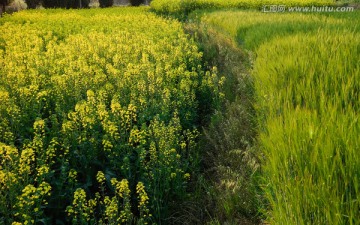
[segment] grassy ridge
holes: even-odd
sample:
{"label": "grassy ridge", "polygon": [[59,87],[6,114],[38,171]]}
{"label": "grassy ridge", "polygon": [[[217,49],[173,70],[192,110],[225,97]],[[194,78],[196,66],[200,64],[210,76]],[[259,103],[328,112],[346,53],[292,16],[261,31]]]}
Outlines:
{"label": "grassy ridge", "polygon": [[267,14],[255,12],[244,12],[233,10],[194,15],[209,29],[215,29],[237,41],[239,46],[251,50],[253,57],[252,75],[255,80],[255,88],[257,99],[256,107],[259,121],[259,154],[263,158],[262,169],[265,195],[269,204],[268,221],[274,224],[358,224],[359,212],[359,155],[358,151],[359,141],[359,82],[359,65],[358,60],[360,53],[359,25],[352,22],[359,19],[359,12],[343,14]]}
{"label": "grassy ridge", "polygon": [[204,59],[211,65],[216,65],[220,74],[226,75],[223,84],[223,93],[225,100],[222,104],[222,108],[214,113],[210,124],[204,128],[203,140],[200,144],[203,151],[204,170],[203,174],[207,182],[200,182],[206,192],[206,197],[201,209],[210,215],[207,221],[203,220],[202,224],[259,224],[260,216],[258,211],[261,200],[255,180],[259,170],[259,161],[255,153],[256,120],[254,114],[253,100],[254,102],[253,82],[247,71],[250,65],[247,53],[238,47],[235,41],[213,28],[205,24],[187,23],[186,30],[194,35],[201,49],[204,53]]}
{"label": "grassy ridge", "polygon": [[1,18],[0,51],[0,224],[137,224],[160,223],[171,215],[174,203],[178,204],[187,197],[188,184],[197,166],[198,155],[194,141],[197,136],[197,127],[205,113],[212,107],[212,97],[219,96],[217,75],[203,70],[201,64],[201,55],[194,42],[188,39],[179,22],[159,18],[143,9],[123,8],[102,10],[59,10],[25,11]]}

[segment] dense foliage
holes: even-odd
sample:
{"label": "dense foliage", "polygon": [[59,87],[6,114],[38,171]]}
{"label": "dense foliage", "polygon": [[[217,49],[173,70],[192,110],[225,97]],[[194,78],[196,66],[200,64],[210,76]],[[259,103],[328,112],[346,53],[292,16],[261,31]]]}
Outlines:
{"label": "dense foliage", "polygon": [[202,16],[201,21],[238,41],[238,45],[254,52],[252,76],[255,80],[255,88],[257,99],[256,106],[259,122],[259,155],[262,159],[262,180],[263,188],[268,204],[267,220],[273,224],[358,224],[360,216],[359,211],[360,204],[359,200],[360,192],[359,180],[360,174],[359,140],[360,132],[359,110],[360,70],[359,63],[360,47],[360,25],[352,22],[359,20],[360,12],[321,14],[269,14],[257,12],[223,11]]}
{"label": "dense foliage", "polygon": [[0,35],[0,224],[135,224],[159,223],[169,215],[173,201],[179,202],[186,197],[188,184],[198,163],[195,142],[197,135],[197,127],[203,116],[200,112],[205,112],[219,93],[217,75],[211,72],[204,72],[200,64],[202,57],[194,43],[184,34],[180,23],[158,18],[142,9],[119,8],[115,9],[78,11],[53,10],[22,12],[0,19],[0,28],[4,31]]}

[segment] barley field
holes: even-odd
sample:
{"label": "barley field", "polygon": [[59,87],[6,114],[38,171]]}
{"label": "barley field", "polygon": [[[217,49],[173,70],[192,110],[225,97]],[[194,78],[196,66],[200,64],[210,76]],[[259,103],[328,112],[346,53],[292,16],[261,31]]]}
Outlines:
{"label": "barley field", "polygon": [[238,47],[248,50],[252,60],[249,71],[254,81],[255,95],[254,106],[257,112],[258,126],[257,140],[262,169],[259,184],[264,191],[265,199],[264,203],[266,219],[270,224],[359,224],[359,196],[360,192],[359,181],[360,174],[359,147],[360,124],[359,117],[360,41],[359,24],[352,22],[360,19],[360,12],[347,13],[314,13],[310,14],[290,13],[268,13],[228,10],[208,13],[201,13],[193,17],[198,18],[206,29],[214,29],[219,33],[231,38]]}

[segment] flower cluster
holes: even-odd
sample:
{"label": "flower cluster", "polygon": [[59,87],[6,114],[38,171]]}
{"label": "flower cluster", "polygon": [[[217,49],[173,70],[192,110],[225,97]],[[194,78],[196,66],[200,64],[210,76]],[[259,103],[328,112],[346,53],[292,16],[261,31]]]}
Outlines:
{"label": "flower cluster", "polygon": [[148,224],[148,222],[152,215],[149,212],[148,203],[149,205],[149,198],[145,190],[145,187],[143,183],[141,182],[139,182],[136,187],[136,191],[138,195],[138,208],[140,212],[140,224]]}

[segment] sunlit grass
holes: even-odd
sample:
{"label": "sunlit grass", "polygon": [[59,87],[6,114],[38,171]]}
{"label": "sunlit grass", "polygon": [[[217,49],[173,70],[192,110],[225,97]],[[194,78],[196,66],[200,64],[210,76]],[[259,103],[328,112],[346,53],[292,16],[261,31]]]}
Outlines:
{"label": "sunlit grass", "polygon": [[359,19],[359,12],[347,13],[333,13],[303,14],[295,13],[273,14],[228,10],[217,12],[197,12],[189,18],[200,19],[202,26],[206,26],[232,38],[242,48],[247,49],[253,60],[251,72],[254,79],[257,99],[255,105],[257,110],[259,125],[258,130],[259,156],[262,157],[263,187],[268,204],[266,215],[269,222],[275,224],[358,224],[359,212],[359,170],[359,126],[359,90],[360,68],[359,63],[360,47],[359,25],[353,22]]}
{"label": "sunlit grass", "polygon": [[264,162],[264,170],[267,183],[266,193],[272,207],[270,214],[270,220],[277,224],[357,224],[359,216],[359,187],[358,181],[360,168],[358,151],[360,130],[359,111],[359,82],[360,68],[357,62],[360,52],[360,35],[344,31],[336,33],[322,30],[313,35],[299,34],[294,36],[274,40],[261,46],[257,52],[258,56],[254,66],[254,75],[256,79],[256,87],[260,100],[260,108],[265,110],[261,115],[265,122],[259,140],[263,147],[262,151],[265,155]]}

